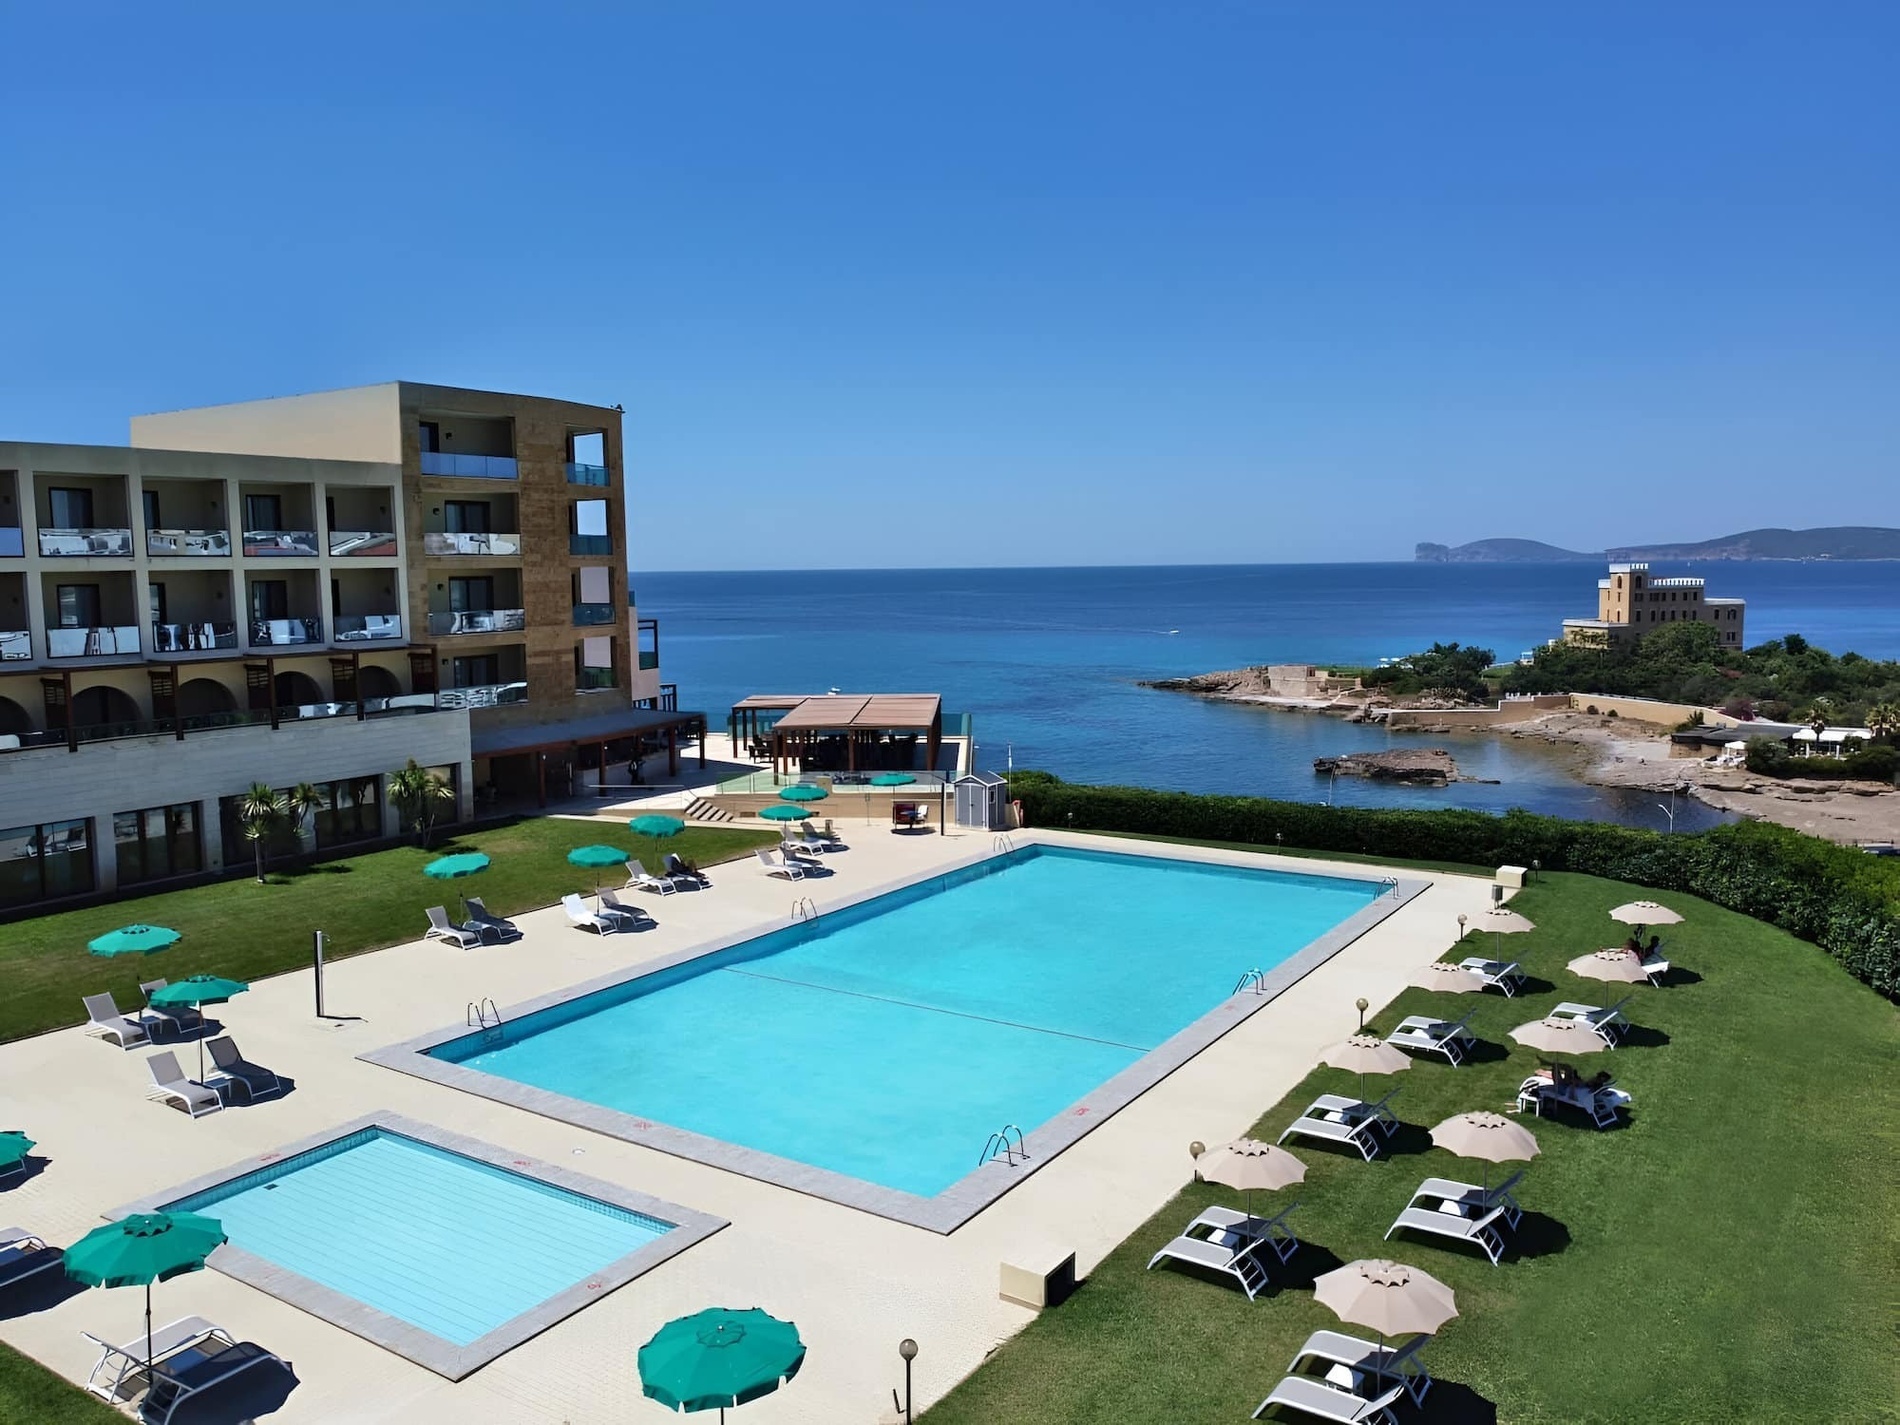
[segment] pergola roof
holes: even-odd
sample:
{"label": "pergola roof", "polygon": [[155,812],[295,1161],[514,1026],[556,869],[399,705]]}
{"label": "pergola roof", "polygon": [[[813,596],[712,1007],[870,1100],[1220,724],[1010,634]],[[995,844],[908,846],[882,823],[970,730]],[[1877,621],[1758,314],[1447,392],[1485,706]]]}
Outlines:
{"label": "pergola roof", "polygon": [[820,695],[799,700],[775,725],[774,732],[870,730],[905,730],[928,731],[940,717],[941,696],[934,694],[880,694],[876,695]]}

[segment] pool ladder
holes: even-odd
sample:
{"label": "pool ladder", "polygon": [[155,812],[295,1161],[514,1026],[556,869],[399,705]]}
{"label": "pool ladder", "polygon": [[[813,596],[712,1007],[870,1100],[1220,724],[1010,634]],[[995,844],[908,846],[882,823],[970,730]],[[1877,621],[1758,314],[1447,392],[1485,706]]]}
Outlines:
{"label": "pool ladder", "polygon": [[1231,994],[1238,995],[1250,988],[1253,993],[1264,995],[1266,991],[1265,976],[1261,969],[1255,968],[1245,972],[1236,983]]}
{"label": "pool ladder", "polygon": [[481,1000],[467,1002],[465,1021],[468,1027],[494,1031],[499,1031],[502,1023],[502,1017],[492,998],[486,998]]}
{"label": "pool ladder", "polygon": [[1382,877],[1379,882],[1384,888],[1381,893],[1382,897],[1387,894],[1397,897],[1399,893],[1399,880],[1395,877]]}
{"label": "pool ladder", "polygon": [[[1022,1130],[1015,1124],[1006,1124],[1002,1129],[991,1134],[978,1160],[978,1167],[1000,1156],[1012,1167],[1020,1160],[1025,1162],[1029,1159]],[[1014,1137],[1013,1146],[1011,1139],[1012,1133]]]}
{"label": "pool ladder", "polygon": [[791,913],[791,917],[794,923],[818,919],[819,912],[814,900],[808,896],[797,898],[794,902]]}
{"label": "pool ladder", "polygon": [[1013,852],[1016,848],[1014,841],[1008,833],[998,833],[992,838],[992,851],[1003,853]]}

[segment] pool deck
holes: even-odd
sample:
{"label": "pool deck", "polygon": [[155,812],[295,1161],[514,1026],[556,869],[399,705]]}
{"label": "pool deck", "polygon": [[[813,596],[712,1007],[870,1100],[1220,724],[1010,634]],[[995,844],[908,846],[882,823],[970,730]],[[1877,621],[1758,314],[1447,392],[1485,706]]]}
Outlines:
{"label": "pool deck", "polygon": [[[633,1353],[666,1320],[713,1305],[757,1306],[797,1322],[811,1352],[798,1379],[737,1417],[757,1425],[869,1425],[890,1415],[891,1386],[901,1384],[900,1337],[921,1343],[914,1376],[919,1408],[937,1398],[1033,1316],[997,1295],[1001,1261],[1073,1251],[1082,1275],[1191,1177],[1188,1141],[1231,1139],[1308,1072],[1319,1049],[1354,1030],[1358,996],[1380,1008],[1457,939],[1457,920],[1490,904],[1487,879],[1402,871],[1424,888],[951,1233],[928,1230],[382,1067],[357,1056],[435,1033],[481,998],[509,1006],[786,924],[798,897],[835,902],[944,869],[991,850],[990,834],[904,835],[839,816],[850,850],[834,857],[835,876],[792,886],[748,860],[713,870],[712,890],[643,898],[659,928],[600,939],[570,927],[558,906],[519,917],[525,941],[467,951],[424,940],[330,965],[325,1008],[363,1019],[316,1020],[309,971],[261,982],[218,1012],[248,1057],[296,1081],[289,1095],[193,1120],[145,1099],[145,1057],[69,1029],[0,1047],[0,1125],[28,1130],[46,1167],[0,1195],[0,1219],[66,1245],[123,1205],[372,1114],[398,1114],[732,1223],[456,1382],[214,1269],[155,1286],[155,1320],[200,1314],[294,1362],[298,1385],[262,1418],[273,1422],[660,1421],[668,1412],[639,1396]],[[128,1341],[142,1331],[139,1291],[78,1291],[54,1303],[21,1289],[0,1298],[0,1338],[78,1382],[97,1357],[79,1332]],[[1364,878],[1378,868],[1040,831],[1014,838]]]}

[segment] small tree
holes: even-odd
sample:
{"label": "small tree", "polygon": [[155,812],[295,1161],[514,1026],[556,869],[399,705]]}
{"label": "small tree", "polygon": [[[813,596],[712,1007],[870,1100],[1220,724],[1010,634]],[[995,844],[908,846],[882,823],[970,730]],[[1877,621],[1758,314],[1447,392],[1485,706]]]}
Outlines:
{"label": "small tree", "polygon": [[326,797],[313,783],[301,782],[283,795],[280,803],[285,821],[301,846],[306,824],[312,815],[326,806]]}
{"label": "small tree", "polygon": [[1871,706],[1866,715],[1866,727],[1877,738],[1890,738],[1900,732],[1900,704],[1884,702]]}
{"label": "small tree", "polygon": [[269,839],[285,822],[285,801],[268,784],[254,783],[238,798],[237,811],[241,835],[254,846],[257,883],[264,884]]}
{"label": "small tree", "polygon": [[390,798],[419,840],[419,844],[426,847],[443,803],[454,801],[454,791],[447,780],[434,772],[417,764],[412,757],[400,771],[390,774],[388,787]]}

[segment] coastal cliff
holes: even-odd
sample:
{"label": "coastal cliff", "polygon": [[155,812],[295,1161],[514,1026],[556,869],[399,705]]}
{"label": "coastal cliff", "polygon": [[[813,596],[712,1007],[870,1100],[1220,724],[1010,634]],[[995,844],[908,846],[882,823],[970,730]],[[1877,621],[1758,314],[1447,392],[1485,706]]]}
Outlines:
{"label": "coastal cliff", "polygon": [[1596,553],[1574,551],[1533,540],[1509,538],[1479,540],[1456,546],[1422,541],[1415,546],[1415,561],[1441,563],[1528,563],[1688,560],[1830,560],[1851,561],[1900,559],[1900,529],[1877,527],[1826,527],[1804,530],[1761,528],[1702,541],[1613,547]]}

